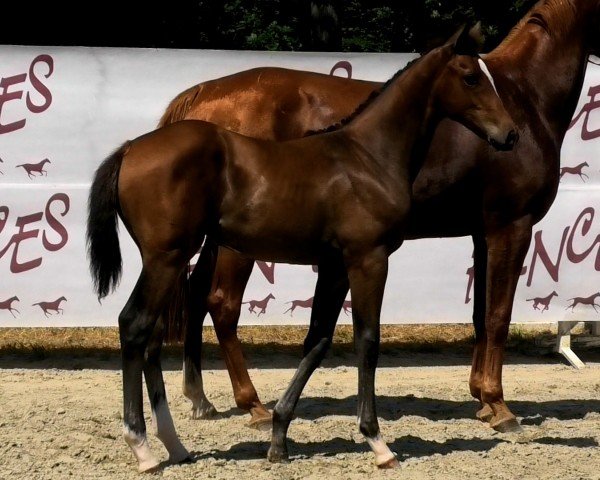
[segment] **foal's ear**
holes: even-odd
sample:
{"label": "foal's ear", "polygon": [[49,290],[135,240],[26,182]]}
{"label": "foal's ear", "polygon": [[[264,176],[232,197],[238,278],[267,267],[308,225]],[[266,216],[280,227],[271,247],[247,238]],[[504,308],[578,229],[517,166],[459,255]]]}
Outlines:
{"label": "foal's ear", "polygon": [[453,45],[455,53],[459,55],[477,55],[482,49],[484,42],[484,37],[481,26],[481,22],[478,22],[470,28],[466,25],[460,28],[449,40],[447,44]]}

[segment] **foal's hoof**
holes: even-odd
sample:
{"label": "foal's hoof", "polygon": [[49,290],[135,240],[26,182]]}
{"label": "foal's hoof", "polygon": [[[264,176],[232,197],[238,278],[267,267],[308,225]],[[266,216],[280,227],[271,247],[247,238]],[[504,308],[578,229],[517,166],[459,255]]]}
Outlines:
{"label": "foal's hoof", "polygon": [[149,458],[139,463],[138,468],[138,472],[141,473],[153,473],[159,470],[160,468],[160,463],[157,459],[153,458]]}
{"label": "foal's hoof", "polygon": [[253,417],[245,426],[251,429],[262,431],[270,431],[272,428],[272,417],[270,414],[269,416],[257,417]]}
{"label": "foal's hoof", "polygon": [[289,456],[287,451],[270,447],[267,456],[268,461],[272,463],[289,463]]}
{"label": "foal's hoof", "polygon": [[192,456],[190,454],[183,446],[182,450],[169,456],[169,463],[174,464],[190,463],[193,462]]}
{"label": "foal's hoof", "polygon": [[479,420],[486,423],[491,421],[494,415],[494,413],[491,407],[487,404],[485,404],[481,409],[477,411],[476,416]]}
{"label": "foal's hoof", "polygon": [[211,419],[215,419],[219,417],[219,413],[213,405],[209,401],[207,403],[192,407],[192,419],[200,420],[201,419],[206,420]]}
{"label": "foal's hoof", "polygon": [[398,460],[394,457],[377,466],[380,469],[392,469],[399,468],[400,464]]}
{"label": "foal's hoof", "polygon": [[523,429],[516,418],[517,417],[507,417],[509,418],[499,419],[493,418],[490,423],[490,426],[495,430],[501,433],[518,433],[523,432]]}

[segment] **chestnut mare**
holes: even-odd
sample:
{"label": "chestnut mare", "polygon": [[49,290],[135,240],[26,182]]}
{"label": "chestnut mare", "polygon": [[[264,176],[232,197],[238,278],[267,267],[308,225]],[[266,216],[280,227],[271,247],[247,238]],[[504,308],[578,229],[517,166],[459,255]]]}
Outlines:
{"label": "chestnut mare", "polygon": [[[515,290],[534,226],[545,214],[555,198],[559,177],[559,155],[562,142],[580,94],[589,52],[597,50],[599,21],[598,0],[545,0],[537,3],[495,50],[484,57],[505,105],[511,112],[522,134],[518,147],[511,152],[510,162],[499,161],[480,139],[457,123],[446,120],[437,128],[428,156],[413,185],[413,201],[407,233],[409,238],[472,236],[474,242],[475,274],[473,320],[476,336],[469,390],[482,405],[476,416],[500,431],[519,429],[519,425],[503,399],[502,367]],[[345,117],[382,84],[346,79],[313,73],[273,68],[258,68],[200,84],[185,91],[175,98],[161,120],[162,125],[184,118],[204,119],[256,138],[286,139],[305,135],[308,130],[319,129]],[[251,413],[250,427],[268,423],[270,415],[261,403],[249,377],[236,331],[243,293],[254,262],[227,249],[219,248],[212,287],[209,273],[205,271],[206,278],[190,286],[194,296],[205,296],[231,378],[237,405]],[[208,417],[216,412],[203,391],[200,360],[201,328],[206,309],[189,323],[184,342],[184,394],[193,401],[193,417]],[[216,255],[211,249],[202,255]],[[208,285],[209,291],[201,289],[199,285]]]}
{"label": "chestnut mare", "polygon": [[287,459],[286,434],[296,403],[306,382],[323,357],[349,288],[352,295],[356,350],[359,358],[358,423],[381,468],[399,464],[381,437],[375,409],[374,380],[379,348],[379,319],[389,255],[402,244],[411,195],[411,174],[420,164],[437,123],[444,117],[453,117],[499,148],[511,149],[517,137],[515,127],[476,57],[482,42],[478,28],[460,30],[449,42],[420,58],[409,69],[393,78],[381,94],[350,122],[339,130],[281,143],[259,140],[233,133],[214,124],[195,120],[179,121],[125,143],[98,167],[90,192],[88,226],[89,253],[96,290],[100,299],[115,287],[121,268],[117,221],[120,216],[140,250],[143,267],[138,281],[119,318],[123,371],[124,437],[137,459],[140,471],[154,470],[159,464],[148,445],[142,407],[142,370],[146,380],[157,435],[167,448],[171,462],[180,462],[190,457],[177,436],[167,404],[156,338],[163,340],[157,321],[171,297],[174,284],[204,240],[232,248],[251,257],[267,261],[319,265],[319,271],[314,303],[312,332],[305,345],[306,353],[290,386],[275,408],[270,461]]}

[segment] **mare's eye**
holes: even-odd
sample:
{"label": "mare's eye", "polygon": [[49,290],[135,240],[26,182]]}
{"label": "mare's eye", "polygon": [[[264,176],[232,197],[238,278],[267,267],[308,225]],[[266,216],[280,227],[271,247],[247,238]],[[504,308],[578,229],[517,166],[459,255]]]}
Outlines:
{"label": "mare's eye", "polygon": [[464,77],[464,81],[466,85],[470,86],[474,86],[478,84],[478,77],[474,74],[469,74]]}

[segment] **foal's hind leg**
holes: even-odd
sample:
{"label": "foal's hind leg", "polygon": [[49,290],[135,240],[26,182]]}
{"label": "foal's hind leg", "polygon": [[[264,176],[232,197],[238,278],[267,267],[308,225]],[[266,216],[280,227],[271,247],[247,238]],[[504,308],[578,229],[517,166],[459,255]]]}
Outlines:
{"label": "foal's hind leg", "polygon": [[297,403],[304,387],[312,374],[322,361],[331,343],[336,323],[349,287],[347,274],[341,259],[336,259],[332,264],[320,264],[311,317],[311,324],[309,333],[304,343],[304,356],[297,370],[286,391],[277,403],[273,412],[273,425],[271,446],[268,452],[268,459],[272,462],[286,461],[288,457],[287,442],[287,432]]}
{"label": "foal's hind leg", "polygon": [[190,458],[189,453],[181,443],[176,433],[171,414],[168,405],[160,359],[161,348],[163,339],[164,324],[160,318],[157,322],[153,333],[146,350],[146,358],[143,369],[152,411],[152,420],[154,433],[157,437],[165,446],[169,453],[169,461],[173,463],[178,463],[186,460]]}
{"label": "foal's hind leg", "polygon": [[189,300],[188,307],[189,309],[185,332],[184,347],[183,380],[183,393],[192,403],[192,418],[197,419],[211,418],[217,416],[217,411],[211,402],[206,397],[203,386],[201,359],[202,355],[202,332],[203,324],[207,311],[207,296],[212,282],[217,246],[207,240],[201,251],[199,259],[189,279],[190,292],[187,296]]}
{"label": "foal's hind leg", "polygon": [[233,388],[236,405],[240,408],[249,412],[251,416],[248,427],[261,430],[270,429],[272,416],[261,402],[254,386],[249,376],[240,341],[237,336],[237,329],[240,313],[242,298],[254,264],[253,260],[244,257],[228,249],[220,248],[218,254],[216,267],[211,290],[208,301],[209,309],[220,345],[223,352]]}
{"label": "foal's hind leg", "polygon": [[178,251],[170,254],[146,255],[143,268],[134,290],[119,317],[119,328],[122,358],[124,438],[136,457],[140,473],[158,468],[159,463],[149,448],[146,435],[146,427],[143,415],[142,388],[142,372],[144,365],[144,354],[158,318],[164,308],[172,287],[185,264],[185,260]]}

